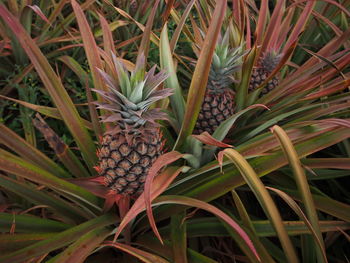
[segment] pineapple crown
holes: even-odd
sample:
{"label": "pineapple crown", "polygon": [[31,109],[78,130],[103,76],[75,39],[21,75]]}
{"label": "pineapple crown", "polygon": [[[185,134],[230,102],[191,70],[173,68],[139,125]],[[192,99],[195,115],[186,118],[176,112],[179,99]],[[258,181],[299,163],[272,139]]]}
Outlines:
{"label": "pineapple crown", "polygon": [[208,84],[208,88],[215,91],[219,92],[234,82],[235,82],[233,75],[233,73],[238,71],[241,67],[242,63],[242,58],[246,53],[242,51],[242,47],[239,47],[231,49],[229,47],[229,31],[226,32],[223,38],[220,36],[217,44],[214,53],[209,75]]}
{"label": "pineapple crown", "polygon": [[271,49],[271,50],[266,51],[263,55],[260,62],[260,66],[265,70],[270,73],[274,70],[279,63],[281,59],[283,54]]}
{"label": "pineapple crown", "polygon": [[150,109],[151,104],[157,101],[172,95],[172,90],[168,88],[159,90],[157,88],[169,75],[163,71],[155,74],[156,64],[145,74],[145,59],[143,55],[136,65],[134,70],[130,74],[121,60],[118,60],[114,54],[112,54],[114,70],[116,71],[118,78],[118,82],[105,72],[99,69],[101,75],[110,91],[93,90],[104,98],[108,102],[95,102],[99,109],[105,110],[111,113],[101,116],[101,122],[117,122],[120,129],[131,131],[147,124],[150,123],[154,126],[157,126],[156,120],[166,119],[167,115],[158,108]]}

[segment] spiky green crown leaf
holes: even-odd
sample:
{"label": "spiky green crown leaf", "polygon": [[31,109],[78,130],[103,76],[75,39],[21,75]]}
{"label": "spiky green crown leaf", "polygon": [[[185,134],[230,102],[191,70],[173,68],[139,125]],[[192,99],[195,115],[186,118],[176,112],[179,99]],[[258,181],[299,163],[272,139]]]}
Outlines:
{"label": "spiky green crown leaf", "polygon": [[[95,102],[97,103],[99,109],[103,109],[111,113],[101,116],[101,122],[110,122],[117,123],[123,129],[136,128],[143,126],[147,123],[151,123],[155,125],[155,120],[166,119],[166,114],[162,112],[160,108],[149,109],[152,103],[172,95],[171,89],[167,89],[157,90],[157,88],[168,76],[167,72],[161,71],[155,75],[156,65],[152,67],[149,72],[145,74],[144,66],[145,64],[144,58],[143,56],[130,75],[123,62],[117,59],[113,53],[114,70],[116,71],[118,77],[118,81],[116,81],[109,75],[105,72],[99,69],[101,75],[109,89],[109,92],[98,90],[93,90],[100,94],[108,102],[104,103]],[[118,86],[114,85],[118,82]]]}
{"label": "spiky green crown leaf", "polygon": [[231,49],[229,47],[229,35],[227,30],[223,38],[219,38],[219,40],[216,46],[210,70],[208,82],[208,89],[218,92],[227,87],[234,82],[233,73],[237,71],[241,68],[242,62],[242,58],[246,53],[242,51],[242,47],[239,47]]}
{"label": "spiky green crown leaf", "polygon": [[273,50],[268,50],[270,51],[265,52],[262,57],[260,62],[260,66],[265,70],[270,73],[274,70],[279,63],[281,59],[283,54],[277,52]]}

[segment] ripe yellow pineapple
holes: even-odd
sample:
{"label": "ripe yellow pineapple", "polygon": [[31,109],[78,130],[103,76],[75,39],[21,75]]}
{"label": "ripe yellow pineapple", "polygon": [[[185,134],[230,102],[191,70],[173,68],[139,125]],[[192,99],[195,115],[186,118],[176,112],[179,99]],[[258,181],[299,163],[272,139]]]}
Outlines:
{"label": "ripe yellow pineapple", "polygon": [[220,124],[232,115],[233,115],[235,107],[235,94],[230,85],[234,82],[233,73],[240,69],[242,63],[240,58],[244,55],[241,51],[241,48],[229,49],[228,37],[229,36],[227,31],[225,35],[218,43],[214,53],[209,75],[207,87],[203,103],[195,126],[194,133],[199,134],[205,131],[212,134]]}
{"label": "ripe yellow pineapple", "polygon": [[[258,65],[258,67],[254,68],[252,74],[251,79],[249,85],[249,92],[252,92],[257,88],[267,79],[270,74],[276,67],[279,63],[282,55],[272,50],[270,50],[263,54]],[[266,85],[262,88],[260,95],[259,94],[260,97],[266,94],[276,87],[278,86],[279,80],[277,76],[275,76],[270,80],[268,81]]]}
{"label": "ripe yellow pineapple", "polygon": [[166,119],[166,114],[162,112],[158,108],[149,109],[152,103],[171,95],[171,90],[167,89],[157,90],[157,87],[167,78],[167,74],[162,71],[155,75],[155,65],[145,76],[143,70],[144,58],[130,75],[123,64],[114,56],[114,64],[118,77],[119,90],[115,84],[117,82],[104,72],[100,71],[109,89],[109,92],[94,90],[104,97],[107,103],[96,103],[100,109],[111,112],[101,117],[101,121],[113,123],[114,127],[107,130],[102,139],[100,150],[98,152],[99,163],[97,167],[98,174],[104,178],[103,183],[117,194],[133,196],[140,194],[143,190],[146,177],[150,168],[155,161],[162,153],[163,144],[162,137],[159,126],[155,121],[161,119]]}

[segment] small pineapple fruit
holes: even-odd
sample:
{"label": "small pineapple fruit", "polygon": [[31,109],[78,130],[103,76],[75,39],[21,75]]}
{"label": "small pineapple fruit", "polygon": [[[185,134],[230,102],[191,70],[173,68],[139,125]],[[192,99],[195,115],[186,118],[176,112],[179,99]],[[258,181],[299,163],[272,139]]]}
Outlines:
{"label": "small pineapple fruit", "polygon": [[199,134],[205,131],[211,134],[214,132],[219,125],[234,113],[235,105],[234,98],[235,100],[235,93],[229,86],[234,82],[233,73],[239,70],[241,66],[241,58],[243,55],[240,48],[233,49],[229,49],[228,38],[228,31],[222,40],[218,42],[214,53],[209,75],[207,87],[204,99],[194,130],[194,134]]}
{"label": "small pineapple fruit", "polygon": [[[281,54],[279,54],[276,52],[271,50],[264,53],[257,68],[254,68],[252,74],[251,79],[249,85],[249,92],[252,92],[257,88],[267,79],[269,75],[276,67],[279,63],[281,58]],[[278,86],[279,81],[278,77],[274,76],[272,79],[267,82],[266,86],[263,87],[259,96],[261,97],[269,92],[273,89]]]}
{"label": "small pineapple fruit", "polygon": [[[138,64],[130,76],[123,64],[114,57],[114,65],[118,76],[119,88],[117,88],[115,80],[104,72],[100,72],[110,90],[107,92],[96,90],[107,102],[105,103],[96,103],[99,109],[102,109],[109,113],[101,117],[101,122],[111,122],[115,126],[107,130],[102,139],[100,150],[98,152],[99,163],[96,168],[99,173],[104,179],[104,184],[118,194],[124,195],[135,196],[139,195],[143,190],[146,177],[150,168],[155,161],[162,153],[163,143],[162,136],[159,125],[154,121],[162,119],[166,119],[166,114],[162,112],[159,108],[150,109],[150,105],[154,102],[171,95],[171,89],[165,89],[157,90],[157,87],[167,78],[167,74],[162,71],[155,75],[155,66],[146,74],[144,74],[143,67]],[[141,65],[144,65],[144,59]]]}

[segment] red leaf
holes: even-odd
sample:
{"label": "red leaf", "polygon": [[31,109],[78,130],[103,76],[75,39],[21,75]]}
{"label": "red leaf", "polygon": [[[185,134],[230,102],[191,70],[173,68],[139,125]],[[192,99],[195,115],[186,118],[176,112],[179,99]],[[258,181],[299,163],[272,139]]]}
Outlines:
{"label": "red leaf", "polygon": [[[182,170],[185,167],[170,167],[166,169],[166,170],[156,177],[152,185],[151,197],[149,199],[149,203],[157,197],[166,189]],[[122,220],[118,228],[114,238],[114,243],[119,235],[128,223],[132,220],[141,212],[146,209],[145,202],[145,192],[140,195],[140,196],[135,202],[131,208]]]}
{"label": "red leaf", "polygon": [[233,147],[233,146],[217,140],[211,136],[208,132],[203,132],[202,134],[198,135],[191,135],[195,138],[205,144],[212,146],[223,147],[221,148]]}
{"label": "red leaf", "polygon": [[207,211],[213,214],[228,224],[244,241],[250,249],[254,254],[259,262],[261,262],[258,254],[251,240],[248,235],[232,218],[222,211],[214,206],[210,204],[203,201],[188,197],[184,196],[175,196],[169,195],[167,196],[162,196],[156,199],[155,202],[157,204],[180,204],[193,207],[199,208]]}
{"label": "red leaf", "polygon": [[27,7],[31,8],[39,17],[51,26],[52,26],[50,22],[46,17],[45,15],[37,5],[28,5]]}
{"label": "red leaf", "polygon": [[87,178],[83,178],[65,179],[68,181],[81,187],[82,187],[95,195],[103,198],[107,198],[110,194],[110,189],[104,186],[103,182],[103,177],[99,176],[97,177]]}
{"label": "red leaf", "polygon": [[150,169],[147,177],[145,183],[144,195],[145,197],[145,204],[148,217],[149,220],[152,228],[154,232],[159,239],[161,243],[163,243],[160,235],[157,229],[153,216],[153,214],[151,206],[151,190],[153,178],[157,176],[160,170],[167,165],[179,159],[185,155],[183,155],[176,151],[172,151],[165,154],[164,154],[157,159]]}

